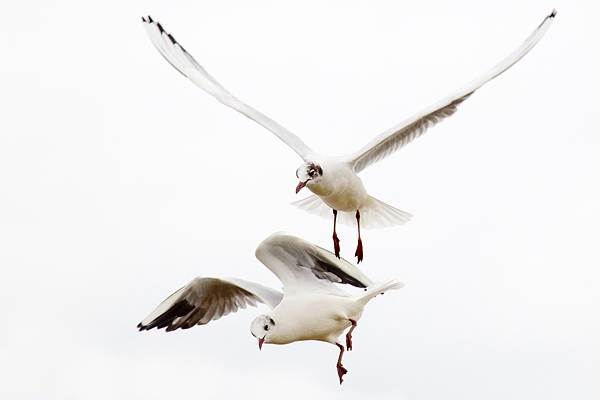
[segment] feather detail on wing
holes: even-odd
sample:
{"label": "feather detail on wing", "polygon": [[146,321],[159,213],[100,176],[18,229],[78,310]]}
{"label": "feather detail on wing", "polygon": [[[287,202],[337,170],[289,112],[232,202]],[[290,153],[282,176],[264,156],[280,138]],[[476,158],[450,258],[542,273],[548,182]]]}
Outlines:
{"label": "feather detail on wing", "polygon": [[349,162],[353,165],[356,174],[370,165],[380,161],[421,135],[429,128],[455,113],[459,105],[484,84],[501,74],[517,62],[531,50],[545,34],[556,14],[556,9],[551,14],[547,16],[539,27],[526,39],[524,43],[498,64],[476,79],[472,81],[446,98],[423,110],[397,125],[380,134],[357,152],[343,157],[344,161]]}
{"label": "feather detail on wing", "polygon": [[296,135],[265,115],[239,100],[231,94],[206,71],[175,39],[172,35],[167,33],[160,24],[149,17],[142,17],[142,21],[153,44],[161,54],[170,64],[204,91],[215,97],[218,101],[248,117],[272,132],[297,153],[306,161],[315,153]]}
{"label": "feather detail on wing", "polygon": [[237,312],[240,308],[245,309],[247,305],[256,306],[258,302],[265,303],[272,309],[281,301],[283,294],[278,291],[256,283],[233,278],[208,278],[198,277],[174,293],[165,300],[137,326],[140,331],[147,330],[154,328],[160,329],[166,327],[166,331],[172,331],[180,328],[187,329],[197,325],[204,325],[211,321],[216,320],[231,313]]}
{"label": "feather detail on wing", "polygon": [[[450,102],[445,100],[433,106],[412,117],[408,120],[379,136],[367,146],[363,148],[362,154],[354,159],[354,169],[357,174],[370,165],[380,161],[407,144],[424,133],[430,128],[456,112],[458,106],[472,94],[472,92]],[[440,103],[444,104],[440,108]],[[380,139],[384,136],[383,140]]]}
{"label": "feather detail on wing", "polygon": [[278,233],[270,236],[257,247],[256,257],[278,277],[283,284],[285,293],[318,291],[338,295],[346,296],[347,293],[335,287],[333,283],[350,285],[361,288],[365,288],[372,285],[373,281],[357,268],[345,260],[339,259],[332,253],[320,247],[294,236]]}
{"label": "feather detail on wing", "polygon": [[[371,196],[369,196],[363,207],[360,209],[361,223],[361,228],[370,229],[375,229],[401,225],[407,222],[412,218],[412,214],[405,212],[387,204]],[[316,195],[312,195],[307,198],[291,203],[300,209],[327,219],[333,219],[333,213],[331,208],[326,204]],[[338,211],[337,223],[347,225],[353,227],[357,226],[355,212],[346,212]]]}

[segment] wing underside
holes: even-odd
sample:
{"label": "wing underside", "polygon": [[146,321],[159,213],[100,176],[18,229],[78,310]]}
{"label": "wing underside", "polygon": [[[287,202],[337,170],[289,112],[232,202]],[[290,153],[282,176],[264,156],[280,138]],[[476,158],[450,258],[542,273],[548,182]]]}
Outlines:
{"label": "wing underside", "polygon": [[166,32],[160,23],[156,22],[149,16],[141,19],[153,44],[163,57],[176,69],[200,88],[214,97],[223,104],[241,113],[269,130],[301,156],[305,161],[315,153],[296,135],[265,115],[248,105],[242,102],[231,94],[218,82],[178,43],[172,35]]}
{"label": "wing underside", "polygon": [[196,325],[203,325],[249,306],[257,306],[257,303],[264,303],[273,308],[281,301],[283,294],[270,288],[255,283],[232,278],[212,278],[198,277],[171,295],[164,301],[138,325],[139,331],[165,328],[167,332],[179,329],[188,329]]}

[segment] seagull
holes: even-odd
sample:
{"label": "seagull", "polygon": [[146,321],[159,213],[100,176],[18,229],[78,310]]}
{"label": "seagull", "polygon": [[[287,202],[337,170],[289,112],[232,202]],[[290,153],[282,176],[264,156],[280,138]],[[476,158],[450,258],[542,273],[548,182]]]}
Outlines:
{"label": "seagull", "polygon": [[314,195],[291,204],[303,210],[329,219],[333,209],[333,243],[336,257],[340,258],[340,242],[336,232],[336,224],[339,216],[341,222],[358,228],[358,242],[355,254],[359,264],[363,259],[363,248],[360,232],[361,228],[380,228],[404,224],[413,216],[370,196],[357,174],[369,166],[383,159],[421,135],[428,129],[456,112],[458,106],[484,84],[504,72],[529,52],[543,36],[558,13],[554,9],[530,36],[514,51],[494,67],[448,96],[378,135],[356,152],[342,156],[325,156],[317,154],[296,135],[265,115],[239,100],[231,94],[206,71],[161,25],[150,17],[142,17],[142,21],[153,44],[167,61],[188,79],[222,103],[248,117],[272,132],[300,156],[304,162],[295,172],[299,182],[296,187],[296,193],[306,186]]}
{"label": "seagull", "polygon": [[[401,289],[405,284],[391,279],[376,284],[357,268],[343,259],[336,258],[331,252],[299,238],[281,233],[277,233],[268,237],[256,248],[255,256],[277,276],[283,285],[283,292],[256,283],[234,278],[197,277],[167,298],[137,326],[140,331],[165,328],[167,332],[209,323],[249,305],[266,304],[272,311],[254,318],[250,328],[252,334],[258,341],[260,350],[264,344],[287,344],[298,341],[313,340],[334,344],[340,349],[336,366],[340,385],[347,371],[342,364],[344,346],[339,339],[346,330],[345,343],[347,351],[352,350],[352,333],[361,317],[364,307],[372,298],[389,290]],[[364,289],[352,295],[335,285],[346,284]]]}

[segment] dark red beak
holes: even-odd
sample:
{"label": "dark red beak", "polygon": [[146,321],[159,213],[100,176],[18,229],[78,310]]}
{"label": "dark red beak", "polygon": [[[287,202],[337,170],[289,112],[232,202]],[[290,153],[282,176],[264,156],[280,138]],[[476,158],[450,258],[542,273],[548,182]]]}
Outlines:
{"label": "dark red beak", "polygon": [[262,346],[265,339],[264,340],[264,336],[263,338],[258,338],[258,342],[259,350],[262,350]]}
{"label": "dark red beak", "polygon": [[305,187],[308,181],[304,182],[300,181],[296,188],[296,194],[304,187]]}

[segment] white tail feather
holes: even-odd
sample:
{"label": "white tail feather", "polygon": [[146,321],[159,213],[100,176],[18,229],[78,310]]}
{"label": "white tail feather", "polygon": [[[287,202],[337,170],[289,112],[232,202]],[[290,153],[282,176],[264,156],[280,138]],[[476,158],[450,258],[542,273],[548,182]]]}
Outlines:
{"label": "white tail feather", "polygon": [[[402,225],[409,221],[412,217],[412,214],[406,212],[398,209],[378,200],[370,196],[360,210],[361,222],[361,228],[370,229]],[[313,195],[307,198],[291,203],[300,209],[327,219],[333,219],[333,213],[331,207],[324,203],[319,196]],[[343,212],[339,211],[337,219],[338,223],[347,225],[353,227],[357,226],[354,212]]]}
{"label": "white tail feather", "polygon": [[404,287],[404,283],[392,279],[386,281],[380,282],[369,287],[363,292],[356,295],[357,301],[361,301],[365,304],[373,298],[390,290],[396,290],[400,289]]}

